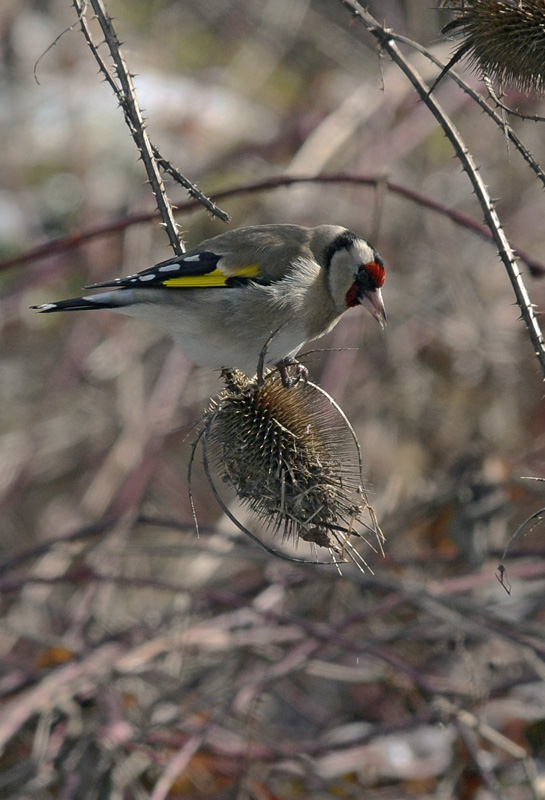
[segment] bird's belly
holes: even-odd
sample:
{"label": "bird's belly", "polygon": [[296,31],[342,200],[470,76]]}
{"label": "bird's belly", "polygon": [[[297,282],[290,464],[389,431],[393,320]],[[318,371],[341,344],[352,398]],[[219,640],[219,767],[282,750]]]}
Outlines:
{"label": "bird's belly", "polygon": [[232,289],[206,289],[202,290],[182,290],[174,296],[170,290],[163,296],[170,301],[161,305],[160,315],[157,314],[157,304],[142,302],[124,308],[120,307],[119,312],[149,320],[165,328],[188,357],[198,365],[211,368],[238,368],[250,375],[255,374],[262,351],[266,348],[265,363],[271,365],[288,356],[294,356],[308,338],[292,309],[277,307],[274,314],[270,314],[270,304],[260,303],[260,293],[253,292],[244,297],[234,297]]}
{"label": "bird's belly", "polygon": [[[173,333],[174,340],[178,343],[190,360],[201,366],[212,368],[232,367],[237,368],[249,375],[255,374],[262,352],[264,352],[265,364],[272,365],[288,356],[294,356],[306,341],[302,333],[291,331],[287,334],[280,331],[274,335],[274,331],[268,331],[266,336],[238,336],[229,329],[212,334],[209,330],[205,332],[194,329]],[[272,339],[266,343],[272,333]]]}

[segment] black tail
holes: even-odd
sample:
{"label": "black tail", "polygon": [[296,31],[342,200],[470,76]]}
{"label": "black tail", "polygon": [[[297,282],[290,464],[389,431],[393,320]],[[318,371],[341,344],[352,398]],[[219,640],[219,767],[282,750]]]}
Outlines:
{"label": "black tail", "polygon": [[53,303],[46,303],[30,307],[42,313],[47,313],[61,311],[81,310],[92,309],[107,309],[115,307],[114,303],[102,301],[91,301],[85,298],[75,298]]}

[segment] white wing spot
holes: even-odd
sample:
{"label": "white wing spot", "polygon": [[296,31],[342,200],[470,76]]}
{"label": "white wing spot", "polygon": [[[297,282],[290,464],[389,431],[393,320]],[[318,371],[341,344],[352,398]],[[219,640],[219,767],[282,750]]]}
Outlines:
{"label": "white wing spot", "polygon": [[155,273],[150,273],[152,274],[148,274],[140,276],[139,279],[141,281],[148,281],[153,280],[157,277]]}
{"label": "white wing spot", "polygon": [[[175,263],[171,264],[168,264],[163,266],[159,268],[158,272],[177,272],[179,269],[179,263]],[[190,259],[185,259],[188,260]]]}
{"label": "white wing spot", "polygon": [[184,258],[183,261],[186,262],[196,262],[200,261],[201,257],[200,253],[195,255],[189,256]]}
{"label": "white wing spot", "polygon": [[36,310],[45,311],[57,308],[57,304],[56,303],[46,303],[36,306]]}

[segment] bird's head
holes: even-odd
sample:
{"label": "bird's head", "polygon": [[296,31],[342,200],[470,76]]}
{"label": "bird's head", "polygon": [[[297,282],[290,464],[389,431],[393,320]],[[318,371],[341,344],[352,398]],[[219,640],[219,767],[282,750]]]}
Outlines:
{"label": "bird's head", "polygon": [[332,241],[326,250],[325,262],[328,272],[331,295],[340,313],[349,308],[360,305],[367,309],[383,328],[386,323],[386,313],[380,290],[385,280],[385,271],[383,262],[376,250],[365,240],[346,229]]}

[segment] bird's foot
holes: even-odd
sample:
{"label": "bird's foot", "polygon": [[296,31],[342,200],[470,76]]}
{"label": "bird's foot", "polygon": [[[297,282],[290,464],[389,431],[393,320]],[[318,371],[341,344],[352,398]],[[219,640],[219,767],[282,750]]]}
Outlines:
{"label": "bird's foot", "polygon": [[[290,388],[297,384],[300,380],[307,381],[309,374],[308,369],[302,364],[295,359],[289,357],[283,359],[275,365],[279,372],[281,377],[282,385],[286,388]],[[289,372],[289,367],[294,367],[295,376],[293,378]]]}

